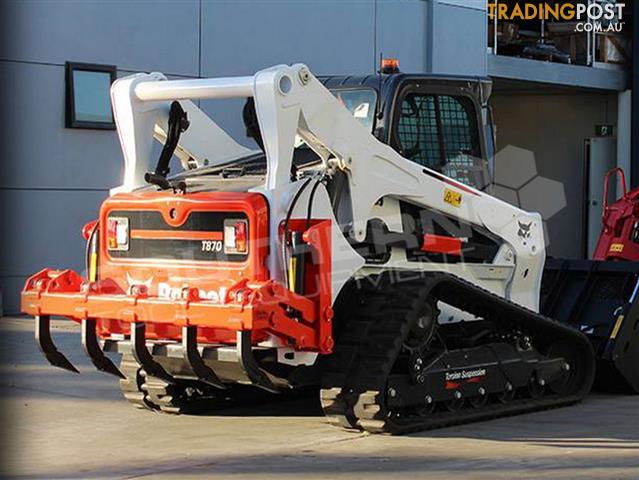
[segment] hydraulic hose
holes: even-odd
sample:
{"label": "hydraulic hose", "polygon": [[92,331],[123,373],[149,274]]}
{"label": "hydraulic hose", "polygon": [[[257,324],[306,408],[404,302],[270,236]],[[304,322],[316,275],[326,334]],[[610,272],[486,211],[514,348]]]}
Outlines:
{"label": "hydraulic hose", "polygon": [[288,235],[288,225],[294,209],[300,196],[310,183],[312,180],[312,178],[308,178],[304,183],[298,190],[293,198],[283,225],[282,252],[282,257],[285,275],[286,288],[288,289],[290,284],[288,273],[288,267],[287,244],[286,246]]}

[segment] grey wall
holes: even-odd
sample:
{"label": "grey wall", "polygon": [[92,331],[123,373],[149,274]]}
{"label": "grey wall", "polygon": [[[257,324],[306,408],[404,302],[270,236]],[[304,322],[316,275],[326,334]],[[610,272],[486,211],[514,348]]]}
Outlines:
{"label": "grey wall", "polygon": [[172,74],[197,75],[198,63],[199,0],[165,1],[160,2],[148,0],[129,1],[125,0],[110,1],[90,0],[8,0],[3,7],[3,15],[11,21],[2,22],[10,41],[8,45],[0,45],[0,58],[31,62],[62,64],[68,60],[89,61],[95,63],[117,64],[123,70],[148,70],[155,69]]}
{"label": "grey wall", "polygon": [[431,4],[431,37],[429,59],[430,63],[428,70],[439,73],[487,76],[487,28],[485,3],[478,0],[470,0],[466,2],[448,0],[444,2],[435,2]]}
{"label": "grey wall", "polygon": [[[538,175],[563,183],[567,202],[567,206],[549,219],[547,223],[550,243],[548,253],[556,257],[579,258],[581,254],[582,238],[582,208],[584,200],[583,172],[584,166],[584,139],[594,136],[596,124],[617,124],[617,94],[571,94],[553,95],[531,94],[501,94],[497,92],[491,97],[497,128],[497,145],[499,151],[511,145],[534,152]],[[522,205],[523,208],[534,209],[534,199],[531,205]],[[501,174],[497,170],[496,175],[499,183]],[[542,191],[539,195],[546,195],[547,191]]]}
{"label": "grey wall", "polygon": [[[84,269],[84,243],[79,231],[85,223],[95,218],[101,201],[107,196],[109,188],[119,183],[122,173],[122,164],[116,132],[110,131],[64,129],[64,61],[117,64],[120,76],[132,71],[159,70],[179,76],[198,76],[199,4],[197,0],[160,3],[155,2],[47,1],[11,0],[3,3],[4,35],[7,41],[0,43],[0,78],[3,88],[2,126],[4,130],[2,143],[3,173],[0,177],[0,218],[4,225],[0,253],[0,287],[2,291],[4,312],[18,311],[19,292],[26,277],[44,267]],[[170,39],[167,32],[176,32]]]}

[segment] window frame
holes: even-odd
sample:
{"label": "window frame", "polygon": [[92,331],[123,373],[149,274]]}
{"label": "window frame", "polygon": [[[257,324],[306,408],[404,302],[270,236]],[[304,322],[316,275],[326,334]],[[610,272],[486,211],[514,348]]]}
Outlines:
{"label": "window frame", "polygon": [[379,92],[375,88],[364,85],[359,86],[346,86],[330,87],[326,87],[333,95],[336,99],[337,97],[334,93],[340,93],[356,91],[369,91],[373,92],[375,98],[372,123],[371,126],[371,131],[368,133],[374,134],[377,126],[377,114],[379,106],[380,97]]}
{"label": "window frame", "polygon": [[[391,111],[390,128],[388,142],[391,147],[398,152],[403,148],[399,138],[398,129],[402,105],[406,96],[410,94],[416,94],[438,96],[442,96],[461,97],[469,99],[475,110],[474,120],[475,122],[475,131],[478,137],[479,152],[482,159],[487,160],[486,155],[487,150],[484,136],[479,126],[483,125],[482,118],[482,108],[474,95],[461,86],[452,86],[434,82],[424,81],[417,79],[410,79],[398,88],[393,103]],[[422,165],[409,159],[413,163],[422,166]],[[443,145],[439,145],[441,149]],[[441,159],[445,161],[445,157]]]}
{"label": "window frame", "polygon": [[80,120],[76,119],[74,78],[75,71],[84,71],[106,73],[110,74],[110,85],[112,85],[117,77],[117,67],[114,65],[98,64],[66,61],[65,66],[65,127],[75,129],[111,130],[115,130],[116,128],[112,105],[111,106],[111,122],[100,122]]}

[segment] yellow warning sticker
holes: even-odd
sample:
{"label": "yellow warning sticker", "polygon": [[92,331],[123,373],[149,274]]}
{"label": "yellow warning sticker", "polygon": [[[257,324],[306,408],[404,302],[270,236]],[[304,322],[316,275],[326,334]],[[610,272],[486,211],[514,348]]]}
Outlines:
{"label": "yellow warning sticker", "polygon": [[461,206],[462,200],[462,194],[446,188],[444,192],[444,202],[458,208]]}
{"label": "yellow warning sticker", "polygon": [[611,245],[609,252],[612,253],[622,253],[624,249],[624,244],[619,243],[615,243]]}

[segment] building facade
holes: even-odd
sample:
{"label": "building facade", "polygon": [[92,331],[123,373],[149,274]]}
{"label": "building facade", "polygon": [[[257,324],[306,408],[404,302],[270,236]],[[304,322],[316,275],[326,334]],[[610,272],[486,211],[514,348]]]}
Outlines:
{"label": "building facade", "polygon": [[[4,313],[16,313],[19,309],[19,292],[26,277],[43,267],[84,269],[84,241],[80,235],[81,226],[96,217],[99,206],[110,188],[120,183],[123,165],[116,132],[108,129],[77,129],[65,127],[65,64],[72,61],[115,66],[118,77],[136,72],[161,71],[171,79],[247,75],[272,64],[305,62],[315,74],[375,73],[381,56],[399,58],[402,71],[487,76],[494,78],[493,105],[499,149],[511,146],[534,152],[537,174],[565,185],[566,205],[548,220],[553,256],[584,256],[583,203],[587,195],[577,173],[584,170],[585,140],[595,136],[595,125],[615,126],[615,162],[631,170],[631,77],[629,68],[613,69],[551,63],[533,59],[502,56],[490,49],[486,3],[481,0],[313,0],[296,1],[170,0],[157,1],[99,0],[9,0],[3,5],[4,39],[0,44],[0,76],[3,86],[3,154],[5,169],[0,181],[0,206],[4,228],[0,273]],[[240,114],[240,101],[202,102],[202,107],[239,141],[247,142]]]}

